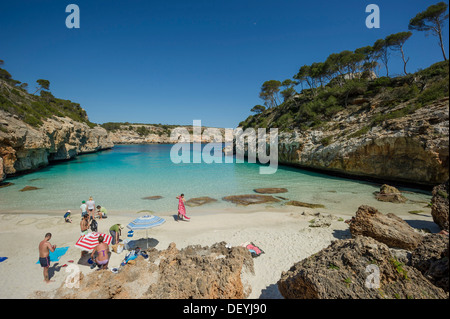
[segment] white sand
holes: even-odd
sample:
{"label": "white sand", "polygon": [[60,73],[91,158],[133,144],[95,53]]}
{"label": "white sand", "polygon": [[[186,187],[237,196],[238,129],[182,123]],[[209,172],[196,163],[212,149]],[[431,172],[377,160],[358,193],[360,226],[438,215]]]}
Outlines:
{"label": "white sand", "polygon": [[[207,246],[223,241],[235,246],[252,241],[266,253],[254,259],[255,275],[245,273],[242,280],[253,289],[249,298],[282,298],[277,287],[282,271],[286,271],[295,263],[325,248],[334,240],[351,237],[348,226],[344,221],[334,220],[329,228],[311,228],[309,221],[314,217],[301,215],[305,211],[313,214],[313,210],[294,207],[290,207],[283,210],[264,208],[242,212],[227,210],[220,212],[209,212],[205,209],[188,209],[188,213],[192,218],[189,222],[175,221],[171,213],[159,214],[167,220],[163,225],[149,230],[150,245],[160,250],[166,249],[172,241],[179,249],[192,244]],[[73,246],[80,235],[80,214],[72,214],[73,224],[66,224],[61,214],[4,214],[0,215],[0,256],[9,258],[0,264],[0,298],[33,298],[35,291],[50,291],[58,289],[71,273],[60,267],[63,263],[70,265],[69,260],[74,260],[76,265],[80,258],[81,250]],[[48,231],[54,234],[50,242],[58,247],[70,246],[67,252],[58,262],[52,262],[50,270],[51,278],[55,282],[47,284],[43,282],[42,268],[38,263],[38,245]],[[109,227],[117,223],[127,224],[140,215],[135,213],[123,213],[119,215],[111,210],[108,219],[99,220],[99,231],[108,233]],[[422,214],[402,216],[405,220],[412,221],[414,227],[421,226],[426,227],[433,231],[439,231],[433,223],[429,210]],[[121,255],[112,252],[109,268],[118,267],[125,255],[124,251]],[[145,238],[145,231],[136,231],[133,239]],[[81,271],[86,274],[93,271],[87,266],[79,265]],[[128,230],[124,228],[125,236]],[[341,216],[347,220],[348,216]]]}

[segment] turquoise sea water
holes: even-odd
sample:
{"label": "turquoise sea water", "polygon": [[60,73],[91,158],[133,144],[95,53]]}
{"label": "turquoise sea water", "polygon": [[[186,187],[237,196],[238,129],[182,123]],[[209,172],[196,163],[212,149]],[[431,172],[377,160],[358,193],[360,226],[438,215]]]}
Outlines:
{"label": "turquoise sea water", "polygon": [[[55,164],[30,174],[7,179],[13,186],[0,188],[0,213],[59,211],[64,212],[69,209],[78,214],[81,201],[92,195],[96,203],[106,207],[110,213],[135,212],[142,210],[149,210],[159,213],[176,212],[178,202],[175,197],[181,193],[185,194],[185,199],[208,196],[219,200],[215,203],[207,204],[201,208],[214,212],[224,208],[233,208],[237,206],[221,200],[224,196],[244,194],[254,194],[253,189],[267,187],[286,187],[290,192],[278,195],[293,200],[326,205],[325,211],[329,211],[352,215],[360,205],[365,204],[374,206],[384,213],[406,213],[413,210],[427,210],[426,203],[430,201],[430,194],[411,189],[405,196],[412,201],[405,204],[382,203],[374,199],[373,192],[379,190],[380,185],[347,179],[338,178],[302,170],[280,166],[274,175],[259,175],[259,164],[191,163],[174,164],[170,159],[170,150],[173,145],[119,145],[110,150],[80,156],[72,160]],[[38,190],[19,192],[27,185],[41,188]],[[143,200],[149,196],[163,196],[158,200]],[[276,208],[282,207],[286,201],[269,205]],[[262,209],[268,205],[259,205]],[[187,207],[188,212],[194,208]]]}

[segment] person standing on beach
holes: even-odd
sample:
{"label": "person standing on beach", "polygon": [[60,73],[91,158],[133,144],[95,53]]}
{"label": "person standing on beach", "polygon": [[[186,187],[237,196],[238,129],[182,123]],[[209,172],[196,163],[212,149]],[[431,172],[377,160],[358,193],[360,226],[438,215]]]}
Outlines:
{"label": "person standing on beach", "polygon": [[184,194],[180,194],[182,195],[175,197],[178,199],[179,199],[178,209],[177,222],[180,218],[180,215],[182,219],[183,217],[189,220],[190,218],[186,216],[186,214]]}
{"label": "person standing on beach", "polygon": [[82,236],[88,234],[89,224],[90,224],[89,221],[88,217],[89,217],[86,213],[83,217],[83,218],[80,223],[81,233]]}
{"label": "person standing on beach", "polygon": [[87,215],[87,208],[86,201],[83,200],[82,203],[81,207],[80,205],[81,214],[82,218],[84,215]]}
{"label": "person standing on beach", "polygon": [[87,205],[87,209],[91,220],[92,218],[92,221],[95,217],[94,215],[95,207],[95,202],[92,197],[90,197],[88,202],[86,203]]}
{"label": "person standing on beach", "polygon": [[50,266],[50,259],[49,254],[50,252],[54,252],[56,248],[56,245],[51,245],[49,241],[51,239],[52,235],[51,233],[47,233],[45,236],[44,240],[40,242],[39,247],[39,261],[41,265],[44,269],[43,270],[44,281],[47,283],[52,282],[54,282],[54,280],[50,280],[49,277],[48,270]]}

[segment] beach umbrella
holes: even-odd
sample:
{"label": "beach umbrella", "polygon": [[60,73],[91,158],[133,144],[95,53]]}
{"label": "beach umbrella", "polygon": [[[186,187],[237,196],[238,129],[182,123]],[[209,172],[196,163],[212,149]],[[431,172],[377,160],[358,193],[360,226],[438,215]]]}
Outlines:
{"label": "beach umbrella", "polygon": [[82,235],[78,240],[75,245],[76,247],[89,251],[93,249],[99,244],[98,239],[101,236],[105,239],[102,241],[108,245],[110,245],[112,241],[112,237],[113,236],[102,233],[92,232],[86,235]]}
{"label": "beach umbrella", "polygon": [[137,218],[128,224],[127,227],[128,228],[133,231],[138,230],[146,230],[147,244],[147,249],[148,247],[148,229],[158,226],[162,225],[165,221],[166,220],[162,218],[157,216],[151,215],[148,215]]}

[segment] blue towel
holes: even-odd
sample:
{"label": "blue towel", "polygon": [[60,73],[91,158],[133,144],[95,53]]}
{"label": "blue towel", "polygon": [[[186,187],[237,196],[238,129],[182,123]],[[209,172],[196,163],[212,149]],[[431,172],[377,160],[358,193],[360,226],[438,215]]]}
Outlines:
{"label": "blue towel", "polygon": [[7,259],[9,258],[7,257],[0,257],[0,262],[2,262],[6,260]]}
{"label": "blue towel", "polygon": [[[59,261],[62,256],[66,253],[69,248],[69,246],[66,247],[56,248],[54,252],[50,252],[50,261],[52,262]],[[40,263],[39,262],[39,259],[38,261],[36,264]]]}

